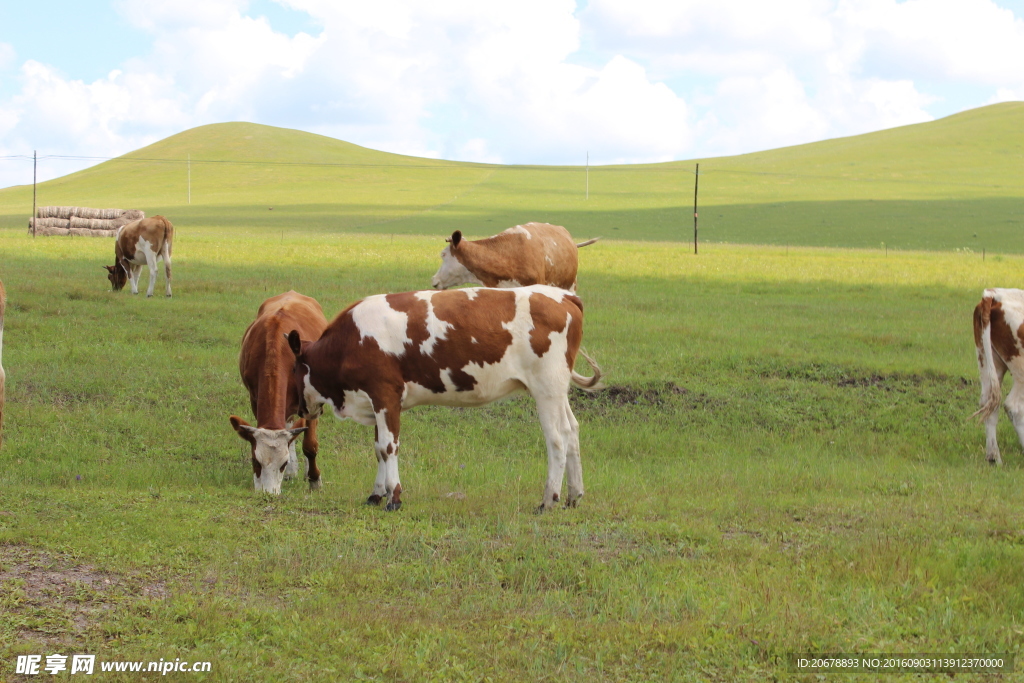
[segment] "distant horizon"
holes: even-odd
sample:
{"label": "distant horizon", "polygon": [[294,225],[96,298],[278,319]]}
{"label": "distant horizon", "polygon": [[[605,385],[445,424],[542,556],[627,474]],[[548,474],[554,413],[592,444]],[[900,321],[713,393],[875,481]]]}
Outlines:
{"label": "distant horizon", "polygon": [[[162,139],[116,156],[74,157],[76,161],[91,159],[94,163],[59,176],[38,181],[42,183],[59,179],[97,166],[103,163],[137,153],[147,147],[159,144],[173,137],[206,127],[223,125],[242,124],[261,126],[322,137],[358,147],[374,152],[430,161],[441,161],[451,163],[503,167],[550,167],[585,168],[587,163],[571,164],[518,163],[505,164],[424,157],[376,149],[321,133],[283,126],[240,120],[201,124],[169,135]],[[687,162],[702,162],[718,159],[736,157],[815,144],[847,138],[859,137],[921,124],[906,124],[898,126],[849,135],[844,135],[785,146],[710,157],[697,157],[659,162],[611,163],[589,163],[590,168],[641,165],[680,164]],[[977,107],[953,113],[935,120],[921,123],[931,123],[977,110],[1011,104],[1024,104],[1024,100],[1016,100]],[[191,160],[197,163],[257,163],[252,161],[226,159],[208,160],[197,157]],[[38,160],[50,162],[61,159],[61,155],[40,155]],[[0,188],[4,190],[32,185],[31,179],[26,183],[17,183]],[[268,164],[302,165],[302,162],[272,162]],[[158,161],[187,161],[187,159],[175,159],[165,158]],[[28,157],[30,174],[32,158]],[[315,161],[309,165],[318,165]]]}

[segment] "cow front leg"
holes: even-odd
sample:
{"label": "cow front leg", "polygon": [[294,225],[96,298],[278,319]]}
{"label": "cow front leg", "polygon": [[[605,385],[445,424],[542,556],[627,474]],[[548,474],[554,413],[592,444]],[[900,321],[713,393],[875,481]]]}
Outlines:
{"label": "cow front leg", "polygon": [[538,414],[545,437],[548,459],[548,471],[543,500],[536,512],[542,512],[556,506],[560,500],[560,493],[567,462],[567,447],[572,431],[566,415],[565,405],[569,399],[565,396],[555,398],[537,399]]}
{"label": "cow front leg", "polygon": [[318,452],[317,419],[303,420],[308,429],[303,436],[302,449],[304,454],[307,459],[307,476],[310,490],[317,490],[321,488],[321,474],[316,463]]}
{"label": "cow front leg", "polygon": [[378,461],[378,475],[374,490],[374,496],[384,495],[385,510],[392,511],[400,510],[402,489],[399,477],[398,462],[400,411],[400,402],[395,402],[389,407],[376,411],[375,450]]}
{"label": "cow front leg", "polygon": [[138,293],[138,282],[140,278],[142,265],[138,264],[132,264],[129,279],[132,294],[137,295]]}
{"label": "cow front leg", "polygon": [[153,296],[157,275],[157,264],[156,255],[148,253],[146,254],[148,273],[149,271],[149,284],[147,290],[147,299]]}

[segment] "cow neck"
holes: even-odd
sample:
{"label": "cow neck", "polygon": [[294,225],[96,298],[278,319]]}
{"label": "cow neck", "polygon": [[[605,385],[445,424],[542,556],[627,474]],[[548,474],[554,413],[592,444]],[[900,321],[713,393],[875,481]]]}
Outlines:
{"label": "cow neck", "polygon": [[285,429],[287,416],[287,397],[291,366],[286,366],[285,357],[291,358],[292,354],[288,348],[281,322],[276,316],[269,316],[266,321],[265,336],[265,350],[262,368],[258,383],[257,427],[268,429]]}

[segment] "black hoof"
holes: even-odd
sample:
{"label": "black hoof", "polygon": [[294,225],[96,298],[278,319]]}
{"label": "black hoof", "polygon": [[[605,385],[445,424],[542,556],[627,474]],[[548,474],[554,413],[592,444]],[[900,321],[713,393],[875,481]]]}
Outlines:
{"label": "black hoof", "polygon": [[376,506],[380,504],[380,503],[383,498],[384,497],[376,494],[371,494],[364,503],[367,505]]}
{"label": "black hoof", "polygon": [[538,515],[543,514],[546,510],[545,506],[542,504],[535,508],[534,513]]}
{"label": "black hoof", "polygon": [[399,501],[396,502],[388,503],[385,508],[386,511],[391,512],[399,510],[403,504]]}

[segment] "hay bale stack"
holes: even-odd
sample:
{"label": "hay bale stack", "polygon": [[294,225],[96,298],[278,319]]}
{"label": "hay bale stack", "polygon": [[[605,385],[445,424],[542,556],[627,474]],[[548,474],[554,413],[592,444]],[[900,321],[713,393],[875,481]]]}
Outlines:
{"label": "hay bale stack", "polygon": [[[44,227],[51,227],[70,228],[70,219],[52,218],[37,218],[33,221],[37,228]],[[31,219],[29,225],[30,230],[33,223]]]}
{"label": "hay bale stack", "polygon": [[43,207],[38,207],[36,217],[39,218],[52,218],[69,219],[74,215],[77,207],[69,206],[45,206]]}
{"label": "hay bale stack", "polygon": [[29,221],[29,231],[32,232],[34,224],[36,235],[57,235],[114,236],[119,228],[128,223],[145,217],[145,212],[138,210],[106,209],[97,209],[86,207],[62,206],[46,206],[37,208],[37,217]]}
{"label": "hay bale stack", "polygon": [[69,228],[47,227],[36,227],[36,235],[45,236],[66,236],[70,234]]}
{"label": "hay bale stack", "polygon": [[112,230],[100,229],[78,228],[73,227],[69,229],[69,233],[74,236],[91,237],[106,237],[115,235],[116,231]]}
{"label": "hay bale stack", "polygon": [[70,219],[70,228],[75,229],[104,230],[113,229],[114,219],[86,218],[75,216]]}

